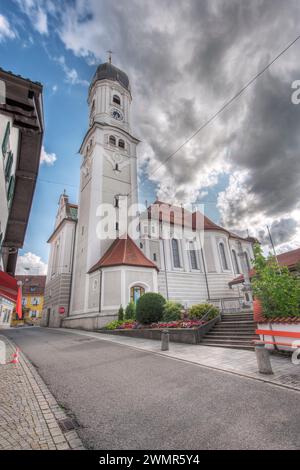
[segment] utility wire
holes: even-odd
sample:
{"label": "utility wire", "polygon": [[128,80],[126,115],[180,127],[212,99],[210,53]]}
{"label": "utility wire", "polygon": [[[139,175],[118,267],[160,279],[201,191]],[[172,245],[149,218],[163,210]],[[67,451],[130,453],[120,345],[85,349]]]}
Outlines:
{"label": "utility wire", "polygon": [[[300,35],[299,35],[291,42],[276,56],[261,70],[253,77],[234,95],[217,111],[202,125],[189,137],[172,153],[155,169],[149,174],[140,181],[140,185],[147,179],[155,173],[172,158],[187,144],[197,135],[213,121],[232,103],[241,95],[261,76],[286,52],[300,39]],[[130,192],[127,196],[130,196],[133,190],[137,189],[137,185]]]}

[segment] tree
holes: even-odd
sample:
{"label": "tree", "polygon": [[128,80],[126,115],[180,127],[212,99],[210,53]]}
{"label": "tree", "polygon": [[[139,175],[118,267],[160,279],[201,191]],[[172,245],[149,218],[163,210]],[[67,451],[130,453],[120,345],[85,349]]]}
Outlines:
{"label": "tree", "polygon": [[123,321],[124,319],[124,311],[122,305],[121,305],[118,312],[118,319],[119,321]]}
{"label": "tree", "polygon": [[252,285],[254,296],[259,299],[262,305],[263,313],[266,318],[300,316],[300,281],[291,275],[287,267],[279,265],[275,257],[271,255],[266,259],[263,255],[260,245],[256,244],[254,247],[254,266],[255,274],[252,280]]}

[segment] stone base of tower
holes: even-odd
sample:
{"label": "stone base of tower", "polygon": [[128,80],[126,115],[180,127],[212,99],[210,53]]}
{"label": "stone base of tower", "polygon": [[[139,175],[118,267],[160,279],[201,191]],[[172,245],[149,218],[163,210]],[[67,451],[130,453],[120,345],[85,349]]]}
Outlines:
{"label": "stone base of tower", "polygon": [[103,314],[99,313],[94,313],[80,314],[72,315],[63,319],[61,327],[66,328],[80,329],[87,330],[96,330],[101,328],[113,320],[118,318],[118,313],[115,311]]}

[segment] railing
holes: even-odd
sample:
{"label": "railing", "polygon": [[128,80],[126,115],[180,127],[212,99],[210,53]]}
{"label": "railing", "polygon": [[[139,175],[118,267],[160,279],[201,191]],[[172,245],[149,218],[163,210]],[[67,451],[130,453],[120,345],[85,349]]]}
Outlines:
{"label": "railing", "polygon": [[228,297],[224,298],[220,298],[210,299],[206,302],[210,303],[219,308],[221,313],[237,312],[241,312],[243,310],[243,306],[244,298],[242,297]]}

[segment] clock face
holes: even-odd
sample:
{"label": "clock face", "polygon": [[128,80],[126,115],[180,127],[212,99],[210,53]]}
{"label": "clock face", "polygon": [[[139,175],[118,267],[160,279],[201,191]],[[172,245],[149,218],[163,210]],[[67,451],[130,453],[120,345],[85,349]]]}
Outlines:
{"label": "clock face", "polygon": [[112,108],[111,111],[111,116],[115,119],[121,121],[123,120],[123,115],[121,111],[115,108]]}

